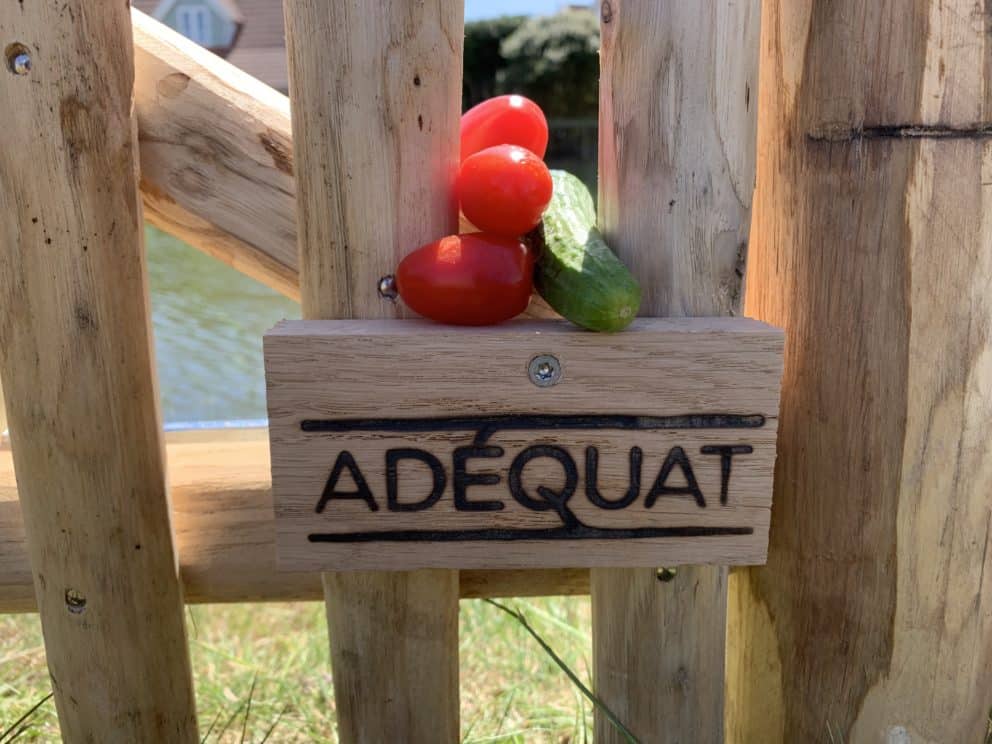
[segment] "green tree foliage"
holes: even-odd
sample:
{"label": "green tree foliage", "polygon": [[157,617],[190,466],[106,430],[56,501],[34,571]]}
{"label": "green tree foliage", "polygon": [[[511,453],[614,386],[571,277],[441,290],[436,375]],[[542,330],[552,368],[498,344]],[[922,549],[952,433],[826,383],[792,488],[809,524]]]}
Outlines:
{"label": "green tree foliage", "polygon": [[492,96],[508,93],[520,93],[538,102],[549,117],[596,118],[598,104],[598,53],[600,41],[598,16],[587,10],[562,10],[555,15],[530,17],[510,16],[468,23],[465,27],[463,105],[466,109]]}
{"label": "green tree foliage", "polygon": [[523,94],[539,103],[549,117],[595,117],[598,109],[598,79],[599,65],[598,52],[600,43],[599,20],[595,13],[580,9],[562,11],[552,16],[528,18],[502,41],[499,51],[506,63],[497,74],[497,88],[499,92],[515,92]]}
{"label": "green tree foliage", "polygon": [[546,160],[551,167],[567,169],[582,178],[595,194],[596,188],[596,165],[599,58],[599,21],[596,13],[583,9],[573,9],[542,17],[506,17],[465,24],[463,110],[495,95],[517,93],[527,96],[539,104],[550,120],[550,137]]}
{"label": "green tree foliage", "polygon": [[494,19],[467,23],[465,27],[464,56],[463,111],[484,100],[504,92],[498,88],[497,75],[508,64],[501,51],[501,46],[504,40],[519,28],[526,18],[522,16],[506,16]]}

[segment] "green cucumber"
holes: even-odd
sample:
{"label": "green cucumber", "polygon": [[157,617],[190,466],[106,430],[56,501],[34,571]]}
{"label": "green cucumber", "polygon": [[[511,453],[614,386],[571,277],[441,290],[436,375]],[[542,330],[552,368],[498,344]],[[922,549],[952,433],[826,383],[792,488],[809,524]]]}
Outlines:
{"label": "green cucumber", "polygon": [[608,332],[620,331],[629,325],[637,315],[641,299],[640,286],[624,265],[611,250],[596,227],[595,206],[590,192],[579,178],[565,171],[552,170],[553,198],[543,216],[538,238],[538,257],[535,269],[535,287],[548,304],[566,319],[586,329]]}

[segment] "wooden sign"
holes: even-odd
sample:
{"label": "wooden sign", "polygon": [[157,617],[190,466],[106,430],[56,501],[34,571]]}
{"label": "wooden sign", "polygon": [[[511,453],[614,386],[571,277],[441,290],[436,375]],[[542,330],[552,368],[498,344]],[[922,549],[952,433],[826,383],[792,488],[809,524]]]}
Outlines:
{"label": "wooden sign", "polygon": [[453,328],[417,321],[284,321],[264,338],[279,566],[287,570],[412,569],[427,567],[496,568],[611,566],[647,567],[687,563],[756,564],[765,561],[771,501],[783,343],[781,331],[749,319],[641,319],[622,334],[585,333],[563,322],[527,321],[480,329]]}

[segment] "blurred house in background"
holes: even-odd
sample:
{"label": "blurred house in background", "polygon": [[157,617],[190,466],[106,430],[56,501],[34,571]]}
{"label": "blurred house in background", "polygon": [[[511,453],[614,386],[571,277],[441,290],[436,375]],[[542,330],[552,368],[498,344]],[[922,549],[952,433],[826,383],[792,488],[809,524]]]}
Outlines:
{"label": "blurred house in background", "polygon": [[284,93],[288,91],[288,72],[282,0],[132,0],[133,6],[180,32],[185,36],[231,62],[251,75]]}
{"label": "blurred house in background", "polygon": [[244,17],[236,0],[133,0],[133,6],[180,32],[185,36],[221,56],[226,56],[238,41],[240,33],[244,25]]}

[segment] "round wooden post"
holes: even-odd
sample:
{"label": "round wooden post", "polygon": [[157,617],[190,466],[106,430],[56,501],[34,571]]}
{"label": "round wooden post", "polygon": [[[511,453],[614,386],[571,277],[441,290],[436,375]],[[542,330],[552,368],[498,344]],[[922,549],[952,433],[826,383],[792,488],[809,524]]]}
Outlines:
{"label": "round wooden post", "polygon": [[0,141],[0,356],[19,492],[50,671],[63,738],[70,742],[196,742],[197,734],[181,594],[172,539],[152,349],[132,101],[133,63],[130,16],[126,3],[67,0],[57,3],[4,3],[0,7],[0,108],[5,114]]}
{"label": "round wooden post", "polygon": [[[756,98],[760,9],[759,0],[736,3],[685,3],[678,0],[603,0],[601,7],[602,48],[601,52],[599,220],[608,240],[643,284],[642,314],[650,316],[730,315],[739,312],[755,170]],[[671,582],[660,583],[654,569],[591,571],[596,691],[643,742],[720,742],[723,737],[724,652],[726,603],[726,569],[718,567],[683,567]],[[596,719],[597,742],[624,742],[604,716]]]}
{"label": "round wooden post", "polygon": [[2,385],[0,385],[0,440],[3,436],[3,432],[7,430],[7,420],[6,407],[3,392]]}
{"label": "round wooden post", "polygon": [[728,734],[736,742],[982,742],[992,695],[992,437],[992,216],[988,7],[964,0],[789,0],[765,2],[758,182],[747,300],[748,313],[786,328],[788,334],[769,563],[735,578],[731,668],[739,697]]}
{"label": "round wooden post", "polygon": [[[408,0],[372,4],[359,0],[287,0],[285,6],[289,49],[303,312],[306,318],[389,317],[401,309],[379,298],[376,280],[393,270],[403,255],[422,244],[457,231],[458,220],[452,186],[458,163],[463,25],[462,0],[425,3]],[[343,742],[456,742],[459,736],[458,699],[458,571],[433,570],[404,573],[326,573],[324,580],[340,736]]]}

